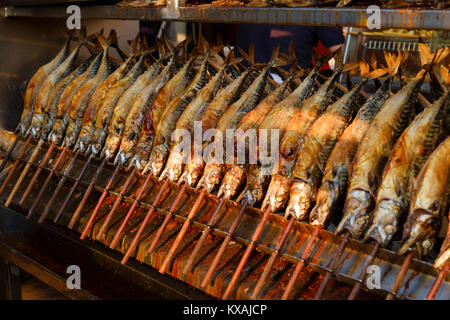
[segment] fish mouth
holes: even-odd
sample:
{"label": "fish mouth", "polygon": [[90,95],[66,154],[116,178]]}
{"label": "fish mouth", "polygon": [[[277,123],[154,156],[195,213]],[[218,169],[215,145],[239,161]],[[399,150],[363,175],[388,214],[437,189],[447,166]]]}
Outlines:
{"label": "fish mouth", "polygon": [[370,237],[378,242],[383,246],[388,245],[396,231],[398,230],[398,217],[402,211],[402,206],[398,201],[390,200],[382,200],[376,207],[372,214],[374,218],[371,225],[365,234],[364,241],[368,240]]}
{"label": "fish mouth", "polygon": [[159,180],[162,181],[166,176],[170,181],[174,182],[178,181],[179,178],[183,171],[185,160],[182,152],[174,150],[171,151],[173,152],[171,152],[165,168],[162,173]]}
{"label": "fish mouth", "polygon": [[310,224],[316,226],[324,226],[328,220],[331,212],[333,212],[338,196],[335,189],[330,185],[329,181],[325,184],[325,188],[323,184],[319,190],[316,199],[316,205],[312,210],[310,214]]}
{"label": "fish mouth", "polygon": [[291,184],[290,179],[286,177],[277,175],[272,177],[268,190],[262,204],[262,208],[269,207],[271,212],[276,212],[281,209],[285,206],[289,198],[289,192]]}
{"label": "fish mouth", "polygon": [[371,195],[368,191],[360,189],[356,189],[351,191],[348,195],[345,203],[344,216],[338,226],[336,230],[337,235],[345,230],[349,232],[355,239],[359,239],[363,233],[366,229],[370,221],[370,217],[374,201]]}
{"label": "fish mouth", "polygon": [[297,180],[293,182],[292,186],[289,193],[289,201],[285,213],[285,217],[292,215],[298,220],[303,220],[306,215],[311,203],[313,191],[310,185],[304,181]]}

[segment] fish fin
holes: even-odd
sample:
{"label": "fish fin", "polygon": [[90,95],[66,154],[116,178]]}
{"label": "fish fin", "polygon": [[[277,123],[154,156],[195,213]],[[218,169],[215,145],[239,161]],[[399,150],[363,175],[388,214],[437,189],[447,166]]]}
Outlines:
{"label": "fish fin", "polygon": [[369,81],[370,80],[376,79],[386,74],[387,73],[386,69],[382,68],[381,68],[373,71],[368,74],[367,75],[366,77]]}
{"label": "fish fin", "polygon": [[377,68],[377,61],[375,53],[372,53],[371,59],[370,66],[372,70],[376,70]]}
{"label": "fish fin", "polygon": [[116,50],[122,60],[124,61],[128,58],[128,54],[125,52],[119,47],[117,34],[115,30],[113,28],[110,32],[108,37],[107,40],[110,46]]}
{"label": "fish fin", "polygon": [[319,69],[324,65],[332,58],[342,50],[342,48],[340,48],[332,52],[325,54],[321,55],[318,59],[314,57],[316,56],[315,53],[316,51],[314,47],[313,49],[313,54],[314,68]]}
{"label": "fish fin", "polygon": [[360,60],[359,65],[361,76],[363,78],[367,77],[370,71],[370,67],[365,61],[361,61]]}
{"label": "fish fin", "polygon": [[441,65],[440,68],[440,73],[442,80],[446,86],[449,86],[450,84],[450,76],[449,69],[443,65]]}
{"label": "fish fin", "polygon": [[255,64],[254,57],[254,45],[252,42],[249,47],[249,51],[248,53],[244,51],[244,50],[239,47],[237,47],[239,52],[244,59],[245,60],[251,65],[253,65]]}
{"label": "fish fin", "polygon": [[383,67],[390,76],[396,75],[398,71],[403,60],[406,55],[407,58],[407,54],[402,55],[399,50],[397,57],[395,55],[385,51],[384,56],[387,66]]}
{"label": "fish fin", "polygon": [[142,47],[144,40],[146,45],[146,38],[144,37],[143,36],[141,40],[139,32],[136,37],[134,39],[130,40],[127,41],[130,47],[130,54],[137,54],[138,52],[138,46],[140,42],[141,46]]}
{"label": "fish fin", "polygon": [[97,38],[99,43],[102,48],[102,49],[106,51],[106,50],[110,45],[106,39],[105,40],[104,36],[99,33],[98,35],[97,33]]}
{"label": "fish fin", "polygon": [[[346,72],[353,70],[354,70],[360,67],[360,64],[358,63],[348,63],[342,66],[336,68],[337,72]],[[340,67],[342,70],[338,71]]]}
{"label": "fish fin", "polygon": [[296,57],[295,48],[292,40],[291,39],[289,46],[289,59],[286,61],[290,61],[291,66],[290,71],[291,72],[297,70],[298,66],[298,61]]}

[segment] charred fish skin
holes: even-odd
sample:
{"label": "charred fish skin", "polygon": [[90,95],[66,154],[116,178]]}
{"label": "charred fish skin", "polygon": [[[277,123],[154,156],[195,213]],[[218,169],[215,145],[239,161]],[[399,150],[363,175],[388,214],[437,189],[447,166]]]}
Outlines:
{"label": "charred fish skin", "polygon": [[[249,130],[258,128],[264,119],[267,113],[287,96],[286,91],[287,88],[291,82],[298,74],[293,73],[285,79],[283,83],[264,99],[252,110],[243,117],[238,126],[238,129],[242,130],[242,132]],[[225,199],[231,199],[235,197],[240,186],[244,183],[247,172],[247,166],[237,163],[236,158],[232,165],[226,164],[225,173],[222,183],[217,194],[218,198],[224,195]],[[246,155],[248,152],[248,145],[246,142]]]}
{"label": "charred fish skin", "polygon": [[327,223],[339,200],[343,197],[346,190],[350,169],[350,165],[353,159],[353,157],[362,138],[382,106],[389,97],[393,78],[388,77],[383,84],[364,104],[360,109],[355,119],[346,129],[334,148],[326,164],[321,186],[318,191],[316,199],[316,205],[310,213],[310,225],[323,226]]}
{"label": "charred fish skin", "polygon": [[57,111],[52,130],[50,133],[50,140],[55,144],[60,144],[64,136],[69,120],[68,112],[69,112],[71,107],[71,103],[75,95],[83,85],[90,79],[94,77],[97,73],[101,63],[102,59],[103,53],[100,53],[92,62],[89,66],[86,72],[80,75],[73,80],[71,82],[64,90],[59,100],[57,107]]}
{"label": "charred fish skin", "polygon": [[39,68],[37,72],[33,76],[30,80],[27,87],[24,98],[24,108],[21,116],[21,120],[17,130],[24,136],[27,132],[32,119],[36,97],[39,91],[40,87],[42,83],[49,74],[54,70],[66,59],[70,52],[70,42],[71,40],[69,36],[62,48],[54,58],[50,62]]}
{"label": "charred fish skin", "polygon": [[75,66],[75,62],[77,58],[83,42],[81,42],[58,67],[50,73],[42,83],[38,93],[35,99],[35,103],[33,116],[31,122],[30,132],[32,136],[36,139],[41,135],[41,130],[44,124],[45,118],[49,111],[45,108],[48,104],[49,96],[52,90],[58,82],[64,78],[72,72]]}
{"label": "charred fish skin", "polygon": [[408,83],[398,92],[387,100],[375,117],[360,143],[352,163],[351,174],[344,209],[344,216],[339,224],[335,233],[340,233],[346,230],[355,238],[360,238],[370,222],[372,218],[373,209],[375,204],[375,198],[380,181],[379,177],[387,161],[395,141],[410,121],[414,104],[425,74],[425,70],[422,70],[416,77]]}
{"label": "charred fish skin", "polygon": [[332,88],[338,76],[343,68],[339,68],[314,94],[303,102],[301,108],[295,112],[287,124],[286,129],[280,143],[280,151],[279,158],[273,169],[271,181],[263,201],[262,207],[270,206],[271,212],[276,212],[286,205],[289,195],[289,189],[291,185],[290,175],[295,162],[299,144],[302,138],[312,123],[321,115],[328,105],[333,91]]}
{"label": "charred fish skin", "polygon": [[204,87],[207,81],[207,69],[209,56],[206,56],[199,71],[198,71],[196,76],[183,95],[180,96],[171,101],[170,103],[163,112],[156,128],[154,143],[155,147],[154,147],[150,156],[150,160],[152,171],[155,176],[159,176],[170,151],[171,136],[176,126],[177,121],[190,103],[196,96],[200,89]]}
{"label": "charred fish skin", "polygon": [[[208,106],[202,115],[200,121],[202,124],[202,135],[209,129],[214,128],[221,117],[225,113],[226,109],[230,107],[245,89],[244,89],[247,83],[247,79],[250,72],[245,70],[240,76],[224,88],[220,89],[215,97]],[[204,166],[204,162],[202,154],[196,154],[196,150],[191,150],[191,156],[186,165],[183,172],[178,181],[180,183],[185,183],[189,186],[192,187],[196,185],[202,174]],[[202,150],[206,147],[207,143],[202,144]]]}
{"label": "charred fish skin", "polygon": [[[81,131],[74,149],[76,151],[82,152],[91,151],[90,142],[94,133],[97,116],[103,117],[105,112],[112,114],[119,98],[121,97],[124,92],[138,77],[142,72],[144,68],[144,60],[147,55],[142,55],[138,61],[124,77],[116,81],[106,93],[100,105],[97,105],[98,109],[95,107],[90,108],[89,105],[84,115]],[[97,104],[91,104],[95,106]]]}
{"label": "charred fish skin", "polygon": [[290,190],[290,196],[286,211],[287,215],[292,214],[297,220],[302,220],[306,215],[315,196],[320,185],[323,169],[329,156],[342,133],[349,122],[354,111],[359,107],[357,102],[361,87],[367,81],[363,79],[360,83],[333,104],[312,124],[303,138],[299,148],[296,162],[292,171],[293,184]]}
{"label": "charred fish skin", "polygon": [[63,144],[69,148],[72,148],[77,140],[79,132],[81,131],[81,124],[86,110],[88,106],[90,99],[96,92],[99,87],[103,88],[108,87],[117,79],[113,77],[109,79],[110,75],[115,74],[113,65],[110,60],[109,55],[109,50],[112,42],[106,40],[102,36],[98,36],[98,39],[103,49],[103,54],[100,66],[95,76],[86,81],[75,95],[72,100],[68,116],[68,124],[65,138]]}
{"label": "charred fish skin", "polygon": [[46,120],[42,129],[42,134],[45,138],[51,131],[58,112],[58,104],[61,97],[65,90],[70,84],[74,80],[78,77],[83,74],[87,71],[89,66],[95,58],[97,54],[92,54],[88,59],[81,64],[71,73],[59,82],[55,86],[50,94],[47,104],[46,110],[49,110]]}
{"label": "charred fish skin", "polygon": [[373,215],[373,220],[365,235],[364,239],[373,239],[385,247],[389,244],[393,236],[398,229],[409,206],[409,197],[412,180],[415,176],[413,172],[413,165],[416,159],[422,162],[425,157],[426,159],[435,147],[442,132],[443,124],[443,117],[446,113],[448,99],[448,95],[446,94],[418,115],[405,130],[398,139],[393,148],[387,164],[383,172],[382,180],[378,190],[375,209]]}
{"label": "charred fish skin", "polygon": [[[216,129],[224,136],[227,129],[234,129],[239,123],[245,115],[256,107],[260,101],[264,92],[269,74],[273,64],[269,63],[267,67],[263,70],[244,93],[241,98],[229,107],[218,121]],[[220,185],[220,181],[223,175],[223,164],[218,164],[211,160],[215,156],[212,154],[210,155],[206,155],[206,164],[203,175],[198,183],[197,188],[204,187],[209,192],[211,192]]]}

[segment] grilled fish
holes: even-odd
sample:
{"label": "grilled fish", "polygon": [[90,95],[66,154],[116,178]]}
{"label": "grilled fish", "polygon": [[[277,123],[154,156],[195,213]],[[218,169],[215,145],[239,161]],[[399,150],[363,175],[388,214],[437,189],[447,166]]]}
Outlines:
{"label": "grilled fish", "polygon": [[[441,247],[440,253],[438,257],[435,261],[434,266],[438,270],[443,268],[450,260],[450,228],[448,228],[447,232],[446,237]],[[448,218],[450,221],[450,212],[449,210]]]}
{"label": "grilled fish", "polygon": [[398,139],[393,148],[387,164],[384,170],[381,183],[378,189],[375,208],[372,222],[365,235],[365,239],[371,238],[375,240],[385,247],[389,244],[393,236],[398,229],[405,213],[408,209],[412,178],[414,178],[420,169],[421,165],[434,149],[442,132],[444,116],[446,114],[449,98],[447,92],[431,106],[422,111],[411,123]]}
{"label": "grilled fish", "polygon": [[208,64],[209,54],[204,59],[204,60],[200,68],[192,82],[183,94],[172,100],[164,110],[158,123],[154,136],[154,145],[150,157],[150,164],[153,175],[158,176],[161,172],[170,150],[171,137],[172,133],[176,126],[178,119],[187,107],[196,96],[200,89],[204,87],[208,78],[207,68]]}
{"label": "grilled fish", "polygon": [[57,68],[66,59],[70,52],[70,44],[71,38],[69,37],[62,48],[58,53],[53,60],[41,67],[37,71],[30,80],[27,87],[24,98],[24,108],[21,115],[21,120],[18,128],[21,134],[24,136],[27,132],[32,119],[36,97],[43,82],[49,74]]}
{"label": "grilled fish", "polygon": [[347,187],[347,183],[350,170],[350,165],[356,152],[358,146],[365,133],[382,106],[389,97],[393,79],[397,72],[401,60],[401,56],[395,58],[389,54],[385,56],[389,69],[389,77],[385,80],[380,88],[365,102],[352,122],[345,130],[333,150],[326,164],[321,184],[316,196],[316,205],[312,210],[310,214],[310,224],[324,226],[330,218],[335,209],[338,202],[344,195]]}
{"label": "grilled fish", "polygon": [[52,90],[58,82],[64,78],[72,72],[75,67],[75,62],[77,58],[84,41],[80,41],[78,45],[60,65],[48,75],[42,83],[38,93],[35,99],[34,111],[31,123],[30,132],[35,139],[36,139],[40,136],[46,115],[50,111],[46,109],[49,96]]}

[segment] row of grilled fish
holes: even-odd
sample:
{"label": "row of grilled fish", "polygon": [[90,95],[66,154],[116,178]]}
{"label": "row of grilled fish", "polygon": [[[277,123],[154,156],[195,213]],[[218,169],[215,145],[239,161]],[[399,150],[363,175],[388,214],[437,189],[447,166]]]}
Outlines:
{"label": "row of grilled fish", "polygon": [[[309,214],[311,224],[324,226],[336,212],[339,201],[345,200],[344,216],[338,227],[337,232],[349,231],[355,238],[371,238],[386,246],[400,227],[409,208],[409,214],[404,230],[404,245],[400,251],[416,250],[420,256],[428,253],[433,245],[448,201],[448,151],[448,138],[436,148],[449,132],[445,129],[448,110],[448,70],[441,66],[442,96],[415,116],[415,106],[420,87],[426,75],[446,57],[447,49],[431,54],[426,46],[421,46],[421,57],[424,68],[395,94],[391,92],[392,83],[402,61],[402,55],[385,54],[386,66],[377,68],[377,62],[337,66],[332,76],[323,83],[318,83],[319,67],[334,55],[323,56],[309,72],[293,67],[288,73],[277,67],[296,57],[279,56],[277,47],[266,65],[255,65],[250,55],[242,54],[252,65],[247,69],[231,53],[221,55],[222,47],[212,48],[203,40],[188,56],[185,42],[175,47],[167,40],[158,42],[158,58],[148,65],[152,50],[137,38],[130,42],[131,51],[127,56],[117,45],[114,31],[106,40],[101,33],[90,37],[80,36],[80,41],[73,50],[69,49],[69,40],[53,60],[39,69],[30,81],[25,95],[24,110],[19,128],[21,133],[49,140],[53,143],[129,166],[134,166],[144,174],[149,172],[156,177],[217,193],[221,197],[245,201],[254,207],[260,204],[274,212],[284,209],[298,219],[303,219]],[[199,146],[193,145],[190,154],[186,154],[180,139],[171,139],[176,128],[193,134],[195,121],[201,121],[203,133],[214,128],[224,136],[227,129],[243,129],[277,130],[281,141],[277,163],[245,165],[235,160],[232,164],[214,161],[217,141],[213,138]],[[338,75],[360,68],[361,81],[334,102],[332,98]],[[368,81],[388,75],[375,93],[361,105],[361,88]],[[75,62],[82,45],[91,50],[91,57],[77,67]],[[273,70],[278,70],[285,80],[281,85],[274,84],[269,75]],[[123,60],[118,66],[110,55],[111,46],[117,49]],[[432,193],[428,185],[433,178],[441,180]]]}

